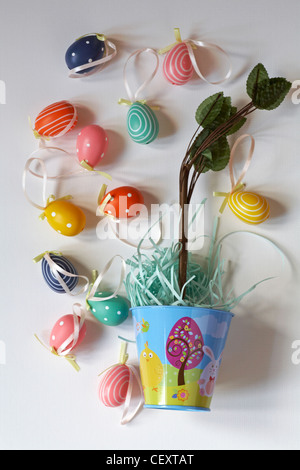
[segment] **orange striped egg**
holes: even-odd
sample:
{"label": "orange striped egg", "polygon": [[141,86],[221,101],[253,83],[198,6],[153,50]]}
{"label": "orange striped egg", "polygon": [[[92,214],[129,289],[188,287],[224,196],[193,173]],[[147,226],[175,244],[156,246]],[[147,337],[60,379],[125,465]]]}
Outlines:
{"label": "orange striped egg", "polygon": [[231,194],[228,200],[228,204],[233,213],[241,220],[247,223],[252,224],[259,224],[263,222],[269,218],[270,212],[270,207],[268,201],[263,197],[255,193],[243,191],[238,191]]}
{"label": "orange striped egg", "polygon": [[77,123],[78,119],[77,112],[76,108],[70,103],[66,101],[60,101],[55,103],[48,106],[39,113],[35,121],[35,130],[41,137],[60,137],[64,135],[74,128]]}
{"label": "orange striped egg", "polygon": [[118,364],[120,365],[113,366],[103,377],[99,386],[99,399],[105,406],[110,407],[116,407],[122,405],[125,401],[129,384],[130,374],[129,368],[124,364]]}

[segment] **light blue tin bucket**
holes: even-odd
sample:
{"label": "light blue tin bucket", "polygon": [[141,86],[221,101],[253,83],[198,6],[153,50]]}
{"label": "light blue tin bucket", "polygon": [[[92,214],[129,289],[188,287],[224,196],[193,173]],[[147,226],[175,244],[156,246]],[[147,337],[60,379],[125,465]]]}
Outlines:
{"label": "light blue tin bucket", "polygon": [[209,411],[220,366],[233,314],[225,311],[194,307],[174,306],[147,306],[145,307],[135,307],[131,309],[133,317],[140,368],[141,378],[144,391],[145,407],[175,410]]}

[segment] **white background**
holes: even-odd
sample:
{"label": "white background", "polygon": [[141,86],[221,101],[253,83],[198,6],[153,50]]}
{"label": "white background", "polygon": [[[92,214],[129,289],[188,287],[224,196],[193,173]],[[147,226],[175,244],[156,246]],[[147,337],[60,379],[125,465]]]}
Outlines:
{"label": "white background", "polygon": [[[271,112],[255,112],[243,130],[252,133],[256,141],[255,156],[245,179],[248,189],[264,194],[271,201],[272,219],[252,231],[273,241],[286,255],[284,267],[278,251],[262,238],[239,234],[229,237],[224,247],[225,256],[231,260],[232,279],[237,293],[268,276],[279,277],[261,285],[236,308],[218,383],[209,414],[152,410],[144,410],[127,426],[120,426],[122,408],[109,409],[100,404],[97,397],[98,374],[118,360],[120,335],[133,339],[131,320],[116,328],[105,327],[89,318],[87,339],[77,350],[77,358],[82,370],[77,374],[65,361],[55,358],[34,339],[34,332],[44,341],[58,317],[71,312],[73,299],[50,291],[42,277],[40,267],[32,262],[33,257],[46,250],[60,250],[72,261],[80,273],[90,276],[92,268],[101,270],[114,254],[131,257],[135,250],[117,240],[99,241],[95,232],[97,199],[102,179],[93,175],[49,181],[48,193],[54,192],[58,197],[71,193],[75,202],[88,212],[88,229],[74,239],[63,238],[38,219],[39,211],[28,204],[22,192],[21,178],[26,159],[39,146],[28,126],[28,114],[33,119],[48,104],[63,99],[71,100],[79,109],[78,128],[55,144],[73,152],[73,160],[65,156],[57,160],[57,168],[77,169],[74,151],[78,129],[92,122],[103,126],[109,134],[110,144],[102,169],[114,176],[110,188],[130,183],[145,193],[147,202],[170,203],[178,198],[178,171],[188,143],[195,129],[194,112],[202,100],[219,90],[232,97],[233,103],[239,107],[248,102],[245,87],[248,72],[259,62],[264,63],[271,76],[284,76],[292,82],[300,78],[299,51],[299,25],[300,5],[297,0],[282,2],[278,0],[228,0],[100,1],[93,0],[9,1],[0,0],[0,79],[6,83],[6,105],[0,104],[1,154],[1,299],[0,340],[6,351],[6,364],[0,364],[0,448],[8,449],[299,449],[300,367],[292,363],[292,343],[300,337],[299,302],[299,176],[300,172],[299,145],[299,105],[292,104],[291,93],[280,108]],[[185,86],[173,87],[164,80],[161,66],[158,74],[143,96],[162,108],[157,114],[161,127],[160,138],[149,146],[141,146],[130,141],[126,131],[126,108],[118,105],[118,98],[127,98],[123,81],[123,67],[130,53],[142,47],[160,48],[174,42],[173,27],[180,27],[183,38],[191,37],[220,45],[230,54],[233,65],[233,76],[227,83],[219,86],[209,85],[197,78]],[[90,32],[104,33],[118,46],[118,56],[102,72],[85,79],[70,79],[64,61],[65,51],[76,38]],[[202,175],[195,196],[196,200],[208,199],[205,211],[205,231],[210,234],[212,218],[217,214],[221,200],[213,198],[212,192],[230,190],[229,174],[226,169],[223,173]],[[249,229],[227,209],[221,219],[220,236],[233,231]],[[119,269],[116,263],[104,280],[105,287],[113,290],[116,286]],[[220,61],[205,53],[204,71],[215,70]],[[41,199],[41,180],[30,180],[30,191]],[[137,363],[135,344],[129,344],[130,363]]]}

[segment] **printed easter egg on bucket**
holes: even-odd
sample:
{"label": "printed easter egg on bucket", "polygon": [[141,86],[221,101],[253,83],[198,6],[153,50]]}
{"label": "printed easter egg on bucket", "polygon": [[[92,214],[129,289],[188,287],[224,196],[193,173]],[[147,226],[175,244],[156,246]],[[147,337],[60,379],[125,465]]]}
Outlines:
{"label": "printed easter egg on bucket", "polygon": [[270,207],[268,201],[263,197],[255,193],[244,191],[237,191],[232,193],[228,199],[228,205],[234,214],[241,220],[249,224],[257,225],[263,222],[269,218],[270,214]]}
{"label": "printed easter egg on bucket", "polygon": [[182,42],[174,46],[167,54],[164,60],[163,65],[163,72],[165,77],[171,84],[178,85],[182,85],[188,82],[193,76],[194,70],[186,44]]}
{"label": "printed easter egg on bucket", "polygon": [[125,402],[127,394],[129,384],[130,376],[130,372],[128,367],[124,364],[120,364],[115,366],[108,370],[101,380],[98,392],[100,401],[107,407],[117,407],[121,405]]}
{"label": "printed easter egg on bucket", "polygon": [[129,135],[133,141],[142,144],[149,144],[157,138],[159,131],[159,124],[156,115],[148,105],[138,102],[136,102],[131,105],[127,115],[127,128]]}
{"label": "printed easter egg on bucket", "polygon": [[55,265],[61,268],[65,271],[75,276],[74,277],[54,271],[48,262],[46,257],[43,258],[41,264],[42,274],[47,284],[54,292],[59,293],[64,293],[66,292],[64,288],[59,281],[58,276],[65,283],[67,287],[70,291],[74,290],[78,283],[78,274],[74,266],[68,259],[63,256],[58,255],[50,253],[49,256]]}
{"label": "printed easter egg on bucket", "polygon": [[[176,306],[147,306],[132,308],[140,370],[145,400],[145,407],[150,408],[196,411],[209,411],[230,326],[233,315],[229,312],[205,308]],[[148,323],[147,329],[136,328],[136,325]]]}
{"label": "printed easter egg on bucket", "polygon": [[[105,54],[105,44],[103,35],[93,34],[89,34],[91,35],[86,35],[78,39],[73,43],[71,45],[66,52],[65,56],[65,60],[68,68],[71,70],[77,67],[97,61],[103,58]],[[89,67],[88,69],[82,70],[76,72],[81,74],[89,72],[96,67]]]}
{"label": "printed easter egg on bucket", "polygon": [[[129,311],[129,307],[127,301],[121,296],[117,295],[112,298],[107,300],[100,301],[94,300],[87,300],[90,310],[94,317],[100,322],[106,325],[111,326],[116,326],[121,324],[127,319]],[[96,292],[94,297],[101,298],[106,298],[111,296],[113,294],[110,292]]]}
{"label": "printed easter egg on bucket", "polygon": [[38,115],[35,121],[35,125],[34,132],[36,136],[48,138],[54,138],[60,137],[68,133],[76,126],[78,119],[77,111],[74,105],[66,101],[59,101],[48,106],[41,111]]}
{"label": "printed easter egg on bucket", "polygon": [[107,134],[103,128],[97,125],[90,125],[83,128],[80,132],[77,138],[77,142],[76,146],[77,156],[80,163],[84,162],[93,168],[99,164],[104,157],[107,150],[108,142],[108,138]]}
{"label": "printed easter egg on bucket", "polygon": [[86,222],[86,218],[84,212],[77,206],[69,201],[65,200],[56,200],[49,203],[44,212],[45,217],[46,217],[49,224],[56,232],[65,236],[75,236],[82,232],[85,226]]}
{"label": "printed easter egg on bucket", "polygon": [[137,189],[131,186],[123,186],[110,191],[104,196],[100,202],[100,206],[103,213],[114,218],[119,219],[129,218],[137,216],[141,211],[144,204],[144,198],[141,192]]}

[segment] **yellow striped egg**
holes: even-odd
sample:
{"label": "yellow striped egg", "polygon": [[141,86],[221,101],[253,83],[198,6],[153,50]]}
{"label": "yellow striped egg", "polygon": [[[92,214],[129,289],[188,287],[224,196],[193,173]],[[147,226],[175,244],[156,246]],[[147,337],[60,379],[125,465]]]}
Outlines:
{"label": "yellow striped egg", "polygon": [[231,194],[228,200],[228,204],[233,213],[241,220],[247,223],[252,224],[259,224],[263,222],[269,218],[270,212],[270,207],[268,201],[263,197],[255,193],[243,191],[238,191]]}

